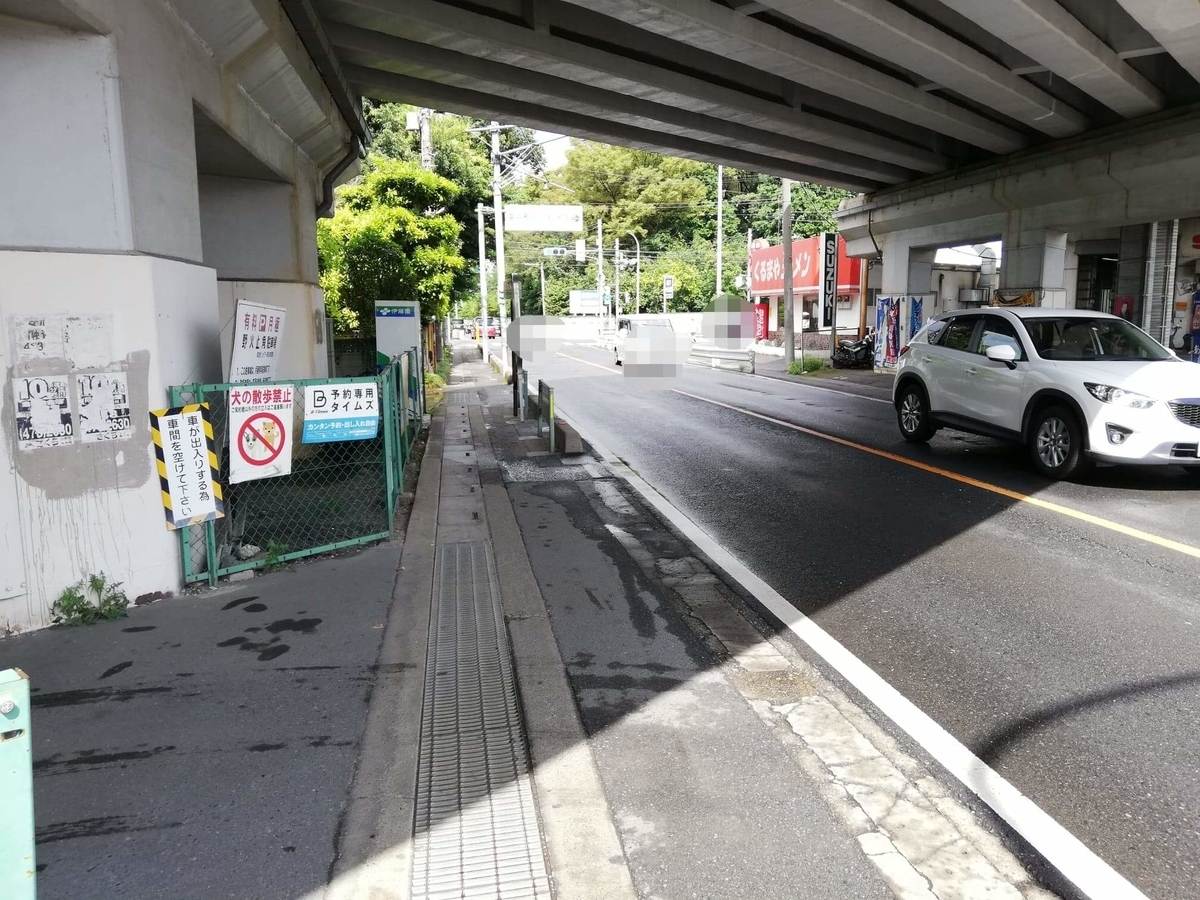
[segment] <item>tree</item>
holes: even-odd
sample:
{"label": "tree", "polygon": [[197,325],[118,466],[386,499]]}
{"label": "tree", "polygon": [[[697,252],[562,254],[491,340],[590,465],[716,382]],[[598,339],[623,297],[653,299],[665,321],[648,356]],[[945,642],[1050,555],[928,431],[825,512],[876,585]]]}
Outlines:
{"label": "tree", "polygon": [[[478,130],[490,124],[479,120],[451,114],[435,113],[431,120],[431,140],[433,152],[433,171],[458,186],[458,192],[445,209],[460,225],[459,252],[464,259],[473,261],[458,271],[452,290],[452,303],[469,304],[478,312],[478,203],[489,207],[493,204],[490,134]],[[373,132],[372,152],[362,167],[364,175],[386,160],[400,160],[420,165],[420,132],[407,130],[407,114],[418,110],[417,106],[365,99],[364,115]],[[545,166],[544,150],[536,142],[535,131],[520,127],[504,127],[500,132],[501,151],[527,147],[520,153],[502,157],[502,168],[507,180],[521,179],[527,174],[540,172]],[[494,248],[494,226],[489,217],[485,218],[485,244]],[[505,197],[520,194],[520,183],[505,189]]]}
{"label": "tree", "polygon": [[[742,186],[748,189],[734,195],[731,199],[743,227],[753,229],[754,237],[764,237],[775,245],[781,241],[781,179],[771,176],[755,176],[743,180]],[[796,238],[810,237],[825,231],[837,231],[837,225],[833,215],[842,201],[854,195],[847,190],[805,182],[794,182],[792,194],[793,216],[793,233]]]}
{"label": "tree", "polygon": [[420,302],[423,322],[447,316],[456,279],[465,266],[460,250],[461,226],[448,211],[459,195],[459,188],[453,183],[408,161],[376,159],[360,183],[339,188],[337,209],[333,218],[318,220],[318,243],[321,285],[325,293],[326,308],[338,332],[369,338],[374,332],[374,302],[380,299],[410,299]]}

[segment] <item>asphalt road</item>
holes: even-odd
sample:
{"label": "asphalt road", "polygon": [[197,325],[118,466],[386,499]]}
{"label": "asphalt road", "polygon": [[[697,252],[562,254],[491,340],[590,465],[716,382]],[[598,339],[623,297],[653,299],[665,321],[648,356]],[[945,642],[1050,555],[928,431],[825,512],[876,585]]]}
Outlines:
{"label": "asphalt road", "polygon": [[[555,387],[557,406],[776,589],[1152,898],[1200,898],[1200,559],[1129,530],[1200,548],[1200,486],[1178,471],[1101,469],[1085,484],[1052,484],[1036,476],[1020,451],[983,439],[941,432],[929,447],[910,447],[901,440],[888,402],[806,385],[688,367],[671,390],[640,390],[611,365],[611,353],[569,344],[556,356],[537,356],[527,367]],[[1089,521],[955,480],[954,473],[1096,517]],[[916,460],[945,472],[918,469],[828,437]],[[827,435],[805,433],[748,415],[745,409]]]}

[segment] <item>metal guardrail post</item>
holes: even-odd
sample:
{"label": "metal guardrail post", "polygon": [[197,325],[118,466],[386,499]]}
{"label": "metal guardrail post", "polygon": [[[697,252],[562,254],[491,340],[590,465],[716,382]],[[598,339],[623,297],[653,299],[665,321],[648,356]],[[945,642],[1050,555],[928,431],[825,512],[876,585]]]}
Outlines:
{"label": "metal guardrail post", "polygon": [[520,421],[526,421],[528,412],[528,372],[522,369],[519,375],[519,393],[520,398],[519,409],[519,417]]}
{"label": "metal guardrail post", "polygon": [[36,873],[31,719],[29,677],[19,669],[0,670],[0,896],[8,900],[36,900]]}

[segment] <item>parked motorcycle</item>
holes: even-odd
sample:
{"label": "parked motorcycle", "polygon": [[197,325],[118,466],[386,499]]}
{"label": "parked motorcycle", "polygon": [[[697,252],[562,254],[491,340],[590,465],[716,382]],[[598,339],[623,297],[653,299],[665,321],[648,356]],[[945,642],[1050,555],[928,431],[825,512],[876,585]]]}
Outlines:
{"label": "parked motorcycle", "polygon": [[839,341],[838,346],[832,351],[831,362],[834,368],[874,368],[874,334],[868,334],[864,339],[855,341],[847,340]]}

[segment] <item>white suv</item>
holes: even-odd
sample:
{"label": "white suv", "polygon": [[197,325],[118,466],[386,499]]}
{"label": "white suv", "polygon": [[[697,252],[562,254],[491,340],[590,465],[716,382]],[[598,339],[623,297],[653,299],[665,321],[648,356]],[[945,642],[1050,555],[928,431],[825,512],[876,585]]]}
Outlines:
{"label": "white suv", "polygon": [[1067,478],[1080,473],[1093,460],[1125,464],[1182,465],[1190,475],[1200,477],[1200,365],[1180,360],[1140,329],[1115,316],[1080,310],[991,308],[942,314],[931,321],[901,353],[893,393],[900,431],[907,441],[927,442],[941,426],[1016,441],[1029,447],[1034,465],[1047,477]]}

